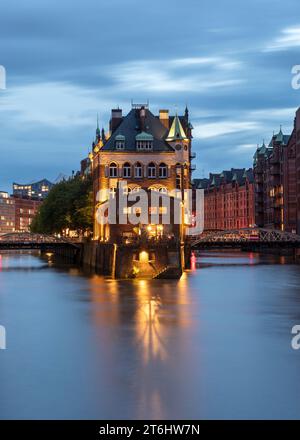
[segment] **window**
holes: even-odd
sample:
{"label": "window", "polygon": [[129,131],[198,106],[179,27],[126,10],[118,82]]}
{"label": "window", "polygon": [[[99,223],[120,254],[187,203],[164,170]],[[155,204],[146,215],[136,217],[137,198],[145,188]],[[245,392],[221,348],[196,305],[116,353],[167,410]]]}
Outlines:
{"label": "window", "polygon": [[181,177],[182,171],[181,166],[180,164],[176,164],[176,189],[181,189]]}
{"label": "window", "polygon": [[162,178],[167,178],[167,167],[165,163],[161,163],[159,166],[159,177]]}
{"label": "window", "polygon": [[135,166],[135,177],[137,178],[141,178],[142,176],[142,165],[139,163],[138,162]]}
{"label": "window", "polygon": [[130,194],[132,192],[132,188],[127,186],[123,188],[123,194],[126,195]]}
{"label": "window", "polygon": [[117,174],[118,169],[116,164],[115,163],[111,163],[113,164],[110,164],[109,169],[109,177],[112,178],[116,178],[118,173]]}
{"label": "window", "polygon": [[109,192],[110,196],[110,198],[114,199],[116,195],[117,189],[118,188],[110,188]]}
{"label": "window", "polygon": [[155,178],[156,176],[156,168],[154,163],[150,163],[148,166],[148,177],[151,178]]}
{"label": "window", "polygon": [[153,146],[153,141],[151,140],[137,140],[136,142],[136,146],[137,150],[152,150]]}
{"label": "window", "polygon": [[126,178],[130,178],[131,176],[131,167],[130,163],[125,163],[123,167],[123,177]]}
{"label": "window", "polygon": [[168,192],[167,188],[163,187],[162,186],[159,190],[160,193],[164,194],[168,194]]}
{"label": "window", "polygon": [[116,136],[115,141],[115,148],[119,150],[124,150],[125,148],[125,136],[124,136],[121,134],[120,134]]}
{"label": "window", "polygon": [[117,140],[115,143],[115,145],[116,149],[121,150],[123,150],[125,147],[125,141],[123,140]]}

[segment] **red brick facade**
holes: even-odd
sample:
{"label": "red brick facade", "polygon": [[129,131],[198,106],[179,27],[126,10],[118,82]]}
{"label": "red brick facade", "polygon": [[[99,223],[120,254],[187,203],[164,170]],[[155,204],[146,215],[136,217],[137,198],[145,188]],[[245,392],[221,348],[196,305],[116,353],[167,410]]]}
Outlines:
{"label": "red brick facade", "polygon": [[259,227],[272,228],[300,234],[300,110],[298,108],[294,122],[294,128],[290,136],[283,134],[281,128],[277,135],[273,135],[268,147],[264,144],[258,148],[254,156],[255,198],[255,204],[256,222]]}
{"label": "red brick facade", "polygon": [[38,209],[42,202],[37,200],[25,199],[15,197],[15,230],[19,232],[27,232],[30,230],[30,226],[33,219],[36,214]]}
{"label": "red brick facade", "polygon": [[195,188],[204,189],[204,226],[205,230],[229,230],[253,227],[255,222],[254,199],[254,187],[252,170],[238,169],[231,169],[231,171],[224,171],[220,174],[210,174],[209,179],[195,179],[194,184]]}

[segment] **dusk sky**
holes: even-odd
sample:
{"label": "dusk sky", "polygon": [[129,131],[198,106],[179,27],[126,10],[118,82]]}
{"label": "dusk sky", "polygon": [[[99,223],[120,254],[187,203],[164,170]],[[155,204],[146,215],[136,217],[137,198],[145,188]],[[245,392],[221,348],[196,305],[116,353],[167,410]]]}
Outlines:
{"label": "dusk sky", "polygon": [[194,130],[193,150],[197,153],[195,177],[205,177],[209,171],[215,172],[232,167],[251,167],[256,144],[266,140],[282,125],[284,133],[290,133],[296,108],[300,105],[300,90],[293,90],[291,68],[300,63],[300,0],[252,0],[246,3],[236,0],[188,0],[181,2],[166,0],[143,2],[139,0],[87,0],[80,3],[68,0],[29,0],[25,2],[3,0],[0,9],[0,64],[5,67],[7,74],[7,89],[0,91],[0,145],[1,151],[0,190],[11,191],[11,182],[25,183],[44,178],[54,181],[60,174],[68,175],[79,168],[80,160],[87,155],[95,133],[97,113],[99,113],[100,127],[107,129],[111,108],[120,106],[125,114],[131,109],[131,100],[140,103],[150,100],[150,110],[155,113],[161,108],[169,108],[171,113],[182,113],[187,103]]}

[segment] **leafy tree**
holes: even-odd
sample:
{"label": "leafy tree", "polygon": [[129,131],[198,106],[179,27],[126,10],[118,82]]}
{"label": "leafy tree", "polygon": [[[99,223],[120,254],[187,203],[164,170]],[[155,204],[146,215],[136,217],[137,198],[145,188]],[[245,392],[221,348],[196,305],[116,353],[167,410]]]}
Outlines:
{"label": "leafy tree", "polygon": [[55,185],[51,190],[49,194],[40,207],[38,212],[31,225],[31,231],[41,233],[60,233],[66,229],[75,230],[79,233],[92,230],[93,222],[93,211],[92,182],[91,178],[82,179],[82,177],[78,175],[68,180],[64,180]]}

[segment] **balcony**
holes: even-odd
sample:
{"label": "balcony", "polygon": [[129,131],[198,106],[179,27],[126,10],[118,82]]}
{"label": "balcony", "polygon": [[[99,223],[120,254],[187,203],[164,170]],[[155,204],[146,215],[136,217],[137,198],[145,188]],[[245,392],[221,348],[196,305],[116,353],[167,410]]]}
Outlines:
{"label": "balcony", "polygon": [[191,165],[190,166],[190,170],[191,172],[196,170],[196,166],[197,165],[193,164]]}
{"label": "balcony", "polygon": [[190,159],[195,159],[196,157],[196,152],[191,152],[190,155]]}

